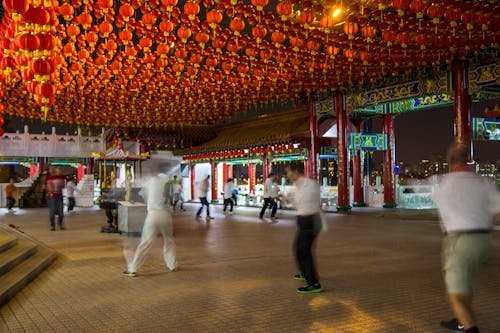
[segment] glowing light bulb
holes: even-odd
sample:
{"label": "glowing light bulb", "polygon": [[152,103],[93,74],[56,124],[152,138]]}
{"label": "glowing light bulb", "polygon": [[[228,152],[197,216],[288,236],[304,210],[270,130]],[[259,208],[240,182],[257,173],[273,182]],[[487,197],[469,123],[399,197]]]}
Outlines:
{"label": "glowing light bulb", "polygon": [[339,16],[340,15],[342,10],[340,8],[336,8],[338,9],[335,9],[332,15],[334,18]]}

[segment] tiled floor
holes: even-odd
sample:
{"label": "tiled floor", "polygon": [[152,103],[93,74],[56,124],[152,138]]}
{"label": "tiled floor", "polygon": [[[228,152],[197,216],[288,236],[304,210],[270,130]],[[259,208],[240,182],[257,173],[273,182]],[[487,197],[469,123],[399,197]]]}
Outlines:
{"label": "tiled floor", "polygon": [[[319,236],[316,251],[319,270],[325,292],[317,295],[299,295],[294,291],[301,284],[291,278],[296,273],[291,248],[295,231],[292,213],[282,212],[278,223],[263,222],[256,218],[258,210],[249,208],[239,208],[234,216],[222,216],[220,206],[214,208],[216,219],[208,223],[193,219],[197,205],[187,205],[188,212],[175,214],[175,235],[180,272],[169,273],[160,254],[161,242],[159,238],[137,279],[120,275],[125,268],[124,249],[136,244],[138,239],[114,234],[103,234],[99,231],[105,220],[103,211],[96,209],[77,209],[77,213],[66,217],[67,231],[48,231],[48,209],[19,210],[14,214],[1,214],[1,223],[12,223],[57,250],[61,254],[55,263],[0,310],[0,332],[342,332],[348,333],[379,332],[444,332],[438,326],[438,321],[452,317],[445,296],[440,270],[440,233],[435,214],[422,213],[417,220],[414,212],[390,214],[388,210],[370,210],[368,214],[358,213],[351,215],[327,214],[328,229]],[[493,256],[483,270],[475,298],[475,306],[483,332],[500,333],[500,234],[495,231]]]}

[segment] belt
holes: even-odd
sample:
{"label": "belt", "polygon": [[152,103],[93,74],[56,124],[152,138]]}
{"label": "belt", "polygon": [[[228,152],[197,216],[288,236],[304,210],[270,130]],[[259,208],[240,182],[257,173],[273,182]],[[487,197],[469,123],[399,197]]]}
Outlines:
{"label": "belt", "polygon": [[445,235],[454,235],[471,234],[487,234],[491,232],[491,230],[489,229],[472,229],[470,230],[464,230],[458,231],[446,232]]}

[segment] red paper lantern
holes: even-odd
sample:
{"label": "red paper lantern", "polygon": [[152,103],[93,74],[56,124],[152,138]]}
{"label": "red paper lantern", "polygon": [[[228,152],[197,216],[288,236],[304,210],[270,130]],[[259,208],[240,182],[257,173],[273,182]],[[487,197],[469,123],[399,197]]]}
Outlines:
{"label": "red paper lantern", "polygon": [[30,1],[28,0],[3,0],[3,5],[6,11],[11,12],[12,12],[12,18],[16,21],[20,19],[22,15],[28,11]]}
{"label": "red paper lantern", "polygon": [[188,17],[190,20],[194,20],[194,19],[199,12],[200,11],[200,7],[198,3],[189,1],[185,3],[184,8],[184,13],[188,15]]}
{"label": "red paper lantern", "polygon": [[120,6],[119,11],[120,15],[124,18],[125,21],[128,21],[130,17],[131,17],[134,15],[135,11],[133,7],[127,4],[124,4]]}
{"label": "red paper lantern", "polygon": [[351,22],[346,22],[344,25],[344,31],[348,36],[349,39],[354,39],[354,35],[356,35],[358,31],[359,28],[357,23]]}
{"label": "red paper lantern", "polygon": [[268,5],[269,0],[251,0],[252,5],[258,8],[256,9],[260,11],[264,8],[262,7],[264,7]]}
{"label": "red paper lantern", "polygon": [[245,22],[241,19],[237,17],[230,21],[230,28],[233,32],[234,30],[235,35],[239,35],[242,30],[244,30],[245,26]]}
{"label": "red paper lantern", "polygon": [[276,7],[277,14],[278,13],[282,18],[282,20],[286,20],[288,16],[292,14],[292,10],[293,10],[292,4],[288,1],[280,1]]}
{"label": "red paper lantern", "polygon": [[40,41],[38,37],[35,35],[27,33],[24,34],[16,36],[15,41],[18,47],[22,50],[29,51],[27,52],[32,52],[38,49],[40,45]]}
{"label": "red paper lantern", "polygon": [[397,10],[398,14],[400,17],[404,15],[405,11],[405,9],[409,6],[410,2],[410,0],[393,0],[393,7]]}

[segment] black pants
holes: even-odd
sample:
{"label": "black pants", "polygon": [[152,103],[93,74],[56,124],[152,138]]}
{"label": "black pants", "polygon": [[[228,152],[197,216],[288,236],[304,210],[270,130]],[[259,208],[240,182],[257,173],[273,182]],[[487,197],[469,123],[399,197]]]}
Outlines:
{"label": "black pants", "polygon": [[6,199],[7,207],[9,210],[13,208],[15,204],[15,199],[12,197],[7,197]]}
{"label": "black pants", "polygon": [[297,224],[298,228],[294,247],[296,262],[301,274],[305,277],[308,285],[315,284],[319,282],[312,253],[312,249],[315,240],[321,229],[321,219],[319,214],[313,215],[297,216]]}
{"label": "black pants", "polygon": [[184,201],[181,194],[179,193],[174,193],[173,198],[173,211],[174,209],[174,212],[178,202],[180,201],[180,209],[183,210],[184,210],[183,205]]}
{"label": "black pants", "polygon": [[226,198],[228,199],[224,199],[224,207],[223,211],[225,212],[228,205],[230,205],[230,212],[234,211],[233,210],[233,207],[234,203],[232,198]]}
{"label": "black pants", "polygon": [[209,203],[206,197],[201,197],[200,200],[202,205],[198,211],[197,214],[197,216],[200,216],[202,212],[204,206],[208,207],[207,208],[207,217],[210,216],[209,205]]}
{"label": "black pants", "polygon": [[277,209],[277,205],[273,198],[264,198],[264,204],[260,213],[260,218],[262,218],[267,208],[270,207],[272,208],[271,217],[275,217]]}
{"label": "black pants", "polygon": [[105,211],[107,219],[107,223],[111,225],[116,224],[114,213],[114,209],[110,208],[106,208]]}
{"label": "black pants", "polygon": [[75,205],[75,198],[73,197],[68,197],[68,212],[73,210],[73,209]]}

